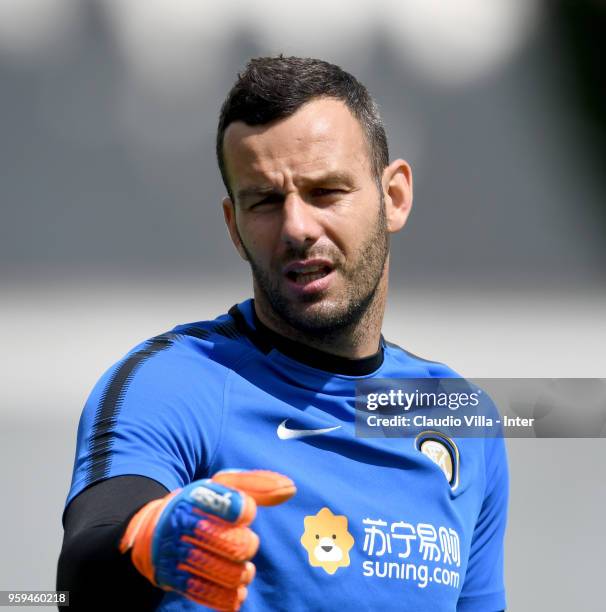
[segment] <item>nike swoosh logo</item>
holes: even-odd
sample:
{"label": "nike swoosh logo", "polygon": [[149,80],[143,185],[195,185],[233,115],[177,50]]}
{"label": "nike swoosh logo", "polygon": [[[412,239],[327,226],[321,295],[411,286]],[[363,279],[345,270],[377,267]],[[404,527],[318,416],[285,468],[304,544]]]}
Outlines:
{"label": "nike swoosh logo", "polygon": [[324,434],[338,429],[342,426],[337,426],[318,429],[291,429],[286,427],[287,419],[286,419],[280,423],[277,429],[277,434],[279,439],[283,440],[300,438],[308,436],[319,435]]}

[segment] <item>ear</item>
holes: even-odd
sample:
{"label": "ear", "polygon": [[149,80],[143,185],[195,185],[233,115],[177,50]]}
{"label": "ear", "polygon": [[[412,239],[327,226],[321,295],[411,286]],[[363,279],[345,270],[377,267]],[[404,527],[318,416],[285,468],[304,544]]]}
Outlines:
{"label": "ear", "polygon": [[224,219],[231,239],[241,257],[246,261],[248,260],[246,253],[243,247],[237,227],[235,206],[230,197],[226,196],[222,202],[222,206],[224,215]]}
{"label": "ear", "polygon": [[382,183],[385,199],[388,232],[393,233],[400,231],[405,224],[412,207],[413,193],[412,171],[410,166],[404,159],[397,159],[384,169],[382,177]]}

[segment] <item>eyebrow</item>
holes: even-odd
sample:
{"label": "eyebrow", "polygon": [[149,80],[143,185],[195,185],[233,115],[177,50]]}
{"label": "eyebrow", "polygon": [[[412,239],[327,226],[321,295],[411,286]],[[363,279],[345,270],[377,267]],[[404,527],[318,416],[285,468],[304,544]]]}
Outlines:
{"label": "eyebrow", "polygon": [[244,200],[255,196],[264,195],[274,194],[274,193],[278,194],[281,192],[273,186],[260,186],[256,187],[245,188],[241,189],[236,192],[236,200]]}
{"label": "eyebrow", "polygon": [[[350,187],[354,185],[354,179],[348,172],[336,171],[320,175],[302,179],[302,184],[316,184],[320,183],[329,184],[342,184]],[[262,185],[253,187],[247,187],[237,190],[236,195],[236,200],[245,200],[252,197],[263,195],[274,195],[272,194],[282,195],[282,191],[274,186],[268,185]]]}

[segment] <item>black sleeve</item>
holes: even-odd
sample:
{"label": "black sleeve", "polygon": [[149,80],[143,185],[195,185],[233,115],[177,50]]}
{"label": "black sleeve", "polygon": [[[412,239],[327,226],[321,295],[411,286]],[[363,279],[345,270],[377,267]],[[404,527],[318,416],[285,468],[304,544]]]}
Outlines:
{"label": "black sleeve", "polygon": [[130,519],[147,502],[165,496],[168,492],[166,488],[154,480],[141,476],[119,476],[102,481],[86,489],[72,500],[64,514],[64,540],[58,563],[56,590],[70,591],[69,608],[63,608],[72,612],[120,609],[144,612],[155,610],[165,592],[154,586],[136,570],[130,559],[130,553],[121,554],[118,547],[120,539]]}

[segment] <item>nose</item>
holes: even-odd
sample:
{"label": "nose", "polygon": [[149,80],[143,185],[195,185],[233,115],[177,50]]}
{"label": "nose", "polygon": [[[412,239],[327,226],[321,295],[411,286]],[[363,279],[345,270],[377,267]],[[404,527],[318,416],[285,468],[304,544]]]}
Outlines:
{"label": "nose", "polygon": [[318,216],[318,210],[312,205],[306,202],[297,193],[291,193],[286,196],[283,207],[282,240],[288,245],[292,247],[306,247],[315,243],[320,236],[322,231]]}
{"label": "nose", "polygon": [[332,551],[333,546],[321,546],[322,549],[326,552],[330,552],[331,549]]}

